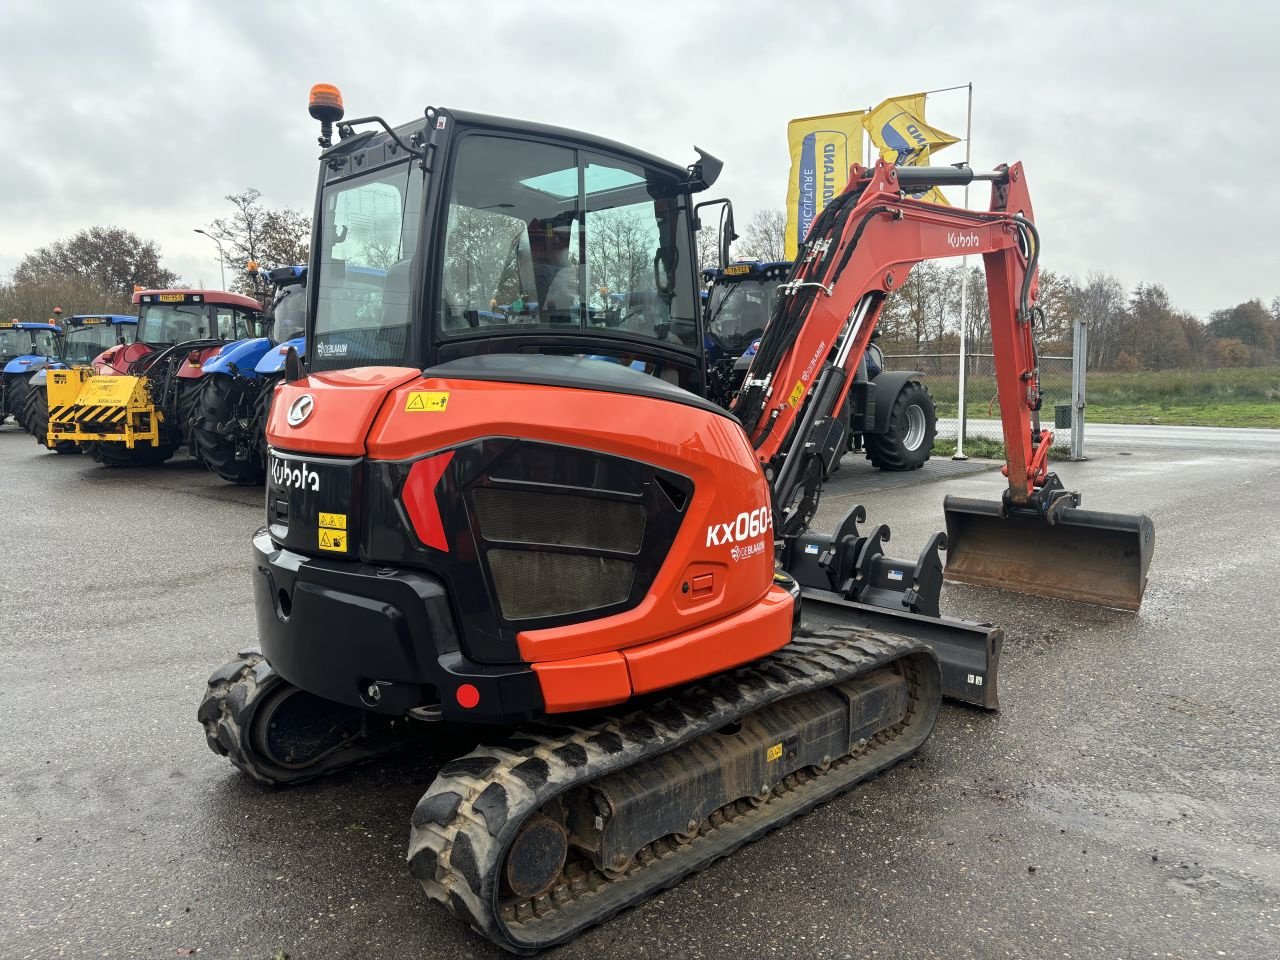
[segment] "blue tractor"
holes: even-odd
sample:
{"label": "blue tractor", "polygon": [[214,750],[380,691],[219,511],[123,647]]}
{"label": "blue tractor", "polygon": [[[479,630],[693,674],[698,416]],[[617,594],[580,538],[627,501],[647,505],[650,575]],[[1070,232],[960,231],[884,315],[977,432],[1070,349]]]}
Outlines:
{"label": "blue tractor", "polygon": [[203,364],[203,377],[192,423],[193,451],[210,469],[229,482],[254,486],[265,481],[265,425],[274,388],[283,374],[285,355],[291,345],[301,357],[305,355],[304,320],[306,309],[306,267],[286,266],[269,271],[263,278],[271,300],[267,310],[268,336],[229,344]]}
{"label": "blue tractor", "polygon": [[[907,471],[919,468],[930,458],[936,434],[937,420],[933,399],[919,371],[886,371],[882,350],[873,342],[869,345],[850,386],[845,413],[849,451],[863,451],[874,466],[884,471]],[[708,399],[728,408],[742,383],[778,297],[778,287],[791,273],[792,263],[785,261],[740,261],[721,268],[708,268],[701,271],[708,292],[704,304]]]}
{"label": "blue tractor", "polygon": [[0,321],[0,426],[12,415],[16,424],[25,428],[25,409],[32,377],[62,355],[63,333],[57,322],[23,322],[16,320]]}
{"label": "blue tractor", "polygon": [[138,317],[133,315],[97,314],[77,314],[64,321],[64,334],[60,357],[42,365],[30,379],[22,413],[22,422],[38,443],[60,453],[80,453],[82,448],[78,443],[67,441],[48,443],[50,410],[48,395],[47,374],[51,370],[93,367],[93,363],[103,352],[120,345],[131,343],[136,339]]}

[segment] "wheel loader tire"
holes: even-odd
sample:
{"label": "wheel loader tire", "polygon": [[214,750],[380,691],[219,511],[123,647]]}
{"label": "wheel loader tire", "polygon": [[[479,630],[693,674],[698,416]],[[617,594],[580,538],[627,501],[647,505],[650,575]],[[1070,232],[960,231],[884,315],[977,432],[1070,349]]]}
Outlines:
{"label": "wheel loader tire", "polygon": [[195,392],[195,410],[191,432],[193,454],[222,479],[240,485],[261,485],[265,478],[265,470],[259,444],[255,436],[248,460],[236,460],[236,439],[219,431],[217,427],[232,422],[238,408],[242,407],[244,394],[256,387],[256,383],[223,375],[207,375]]}
{"label": "wheel loader tire", "polygon": [[176,448],[172,445],[153,446],[139,443],[131,450],[121,441],[98,441],[87,444],[87,451],[96,462],[108,467],[148,467],[159,466],[172,457]]}
{"label": "wheel loader tire", "polygon": [[[47,440],[49,420],[49,409],[47,397],[47,390],[43,385],[29,390],[24,408],[24,420],[27,428],[39,445],[48,448]],[[52,448],[57,454],[77,454],[81,452],[80,445],[72,441],[59,441]]]}
{"label": "wheel loader tire", "polygon": [[937,430],[936,410],[929,390],[919,381],[908,381],[898,394],[890,414],[888,429],[883,433],[864,433],[867,457],[877,469],[896,472],[918,469],[930,458]]}

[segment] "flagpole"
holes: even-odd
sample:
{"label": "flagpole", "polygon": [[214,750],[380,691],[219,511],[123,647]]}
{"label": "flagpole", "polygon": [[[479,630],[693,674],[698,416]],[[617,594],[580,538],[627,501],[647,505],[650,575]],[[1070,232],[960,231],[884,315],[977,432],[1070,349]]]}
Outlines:
{"label": "flagpole", "polygon": [[952,86],[923,91],[923,95],[930,95],[936,93],[949,92],[959,90],[968,90],[971,97],[972,87],[972,83],[967,84]]}
{"label": "flagpole", "polygon": [[[962,260],[960,319],[960,334],[958,388],[958,426],[956,450],[953,460],[967,460],[964,450],[967,424],[966,398],[967,378],[967,255]],[[971,158],[972,82],[966,85],[968,94],[965,144],[965,166],[969,167]],[[969,184],[964,187],[964,208],[969,208]],[[950,89],[961,89],[964,87],[955,87]]]}

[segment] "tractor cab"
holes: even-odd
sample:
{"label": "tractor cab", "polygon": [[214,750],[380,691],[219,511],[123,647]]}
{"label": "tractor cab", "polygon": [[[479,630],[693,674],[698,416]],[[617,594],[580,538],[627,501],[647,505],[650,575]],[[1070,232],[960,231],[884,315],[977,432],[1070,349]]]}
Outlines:
{"label": "tractor cab", "polygon": [[138,342],[154,347],[169,346],[199,340],[234,341],[261,334],[262,312],[260,304],[251,298],[223,291],[189,290],[152,291],[136,291],[133,302],[139,306]]}
{"label": "tractor cab", "polygon": [[274,292],[267,314],[270,338],[274,343],[281,344],[303,336],[305,331],[306,301],[306,278],[307,270],[305,266],[284,266],[270,271],[266,277]]}
{"label": "tractor cab", "polygon": [[63,332],[56,322],[24,322],[16,320],[0,321],[0,364],[5,374],[25,372],[25,368],[57,357],[62,353]]}
{"label": "tractor cab", "polygon": [[11,415],[19,425],[24,425],[24,410],[31,377],[57,360],[63,348],[63,333],[57,322],[25,322],[14,320],[0,321],[0,425]]}
{"label": "tractor cab", "polygon": [[75,315],[65,320],[65,342],[61,359],[71,366],[88,366],[102,353],[114,347],[123,346],[133,342],[136,338],[138,318],[132,315],[95,314],[91,315]]}
{"label": "tractor cab", "polygon": [[785,261],[740,260],[721,268],[706,268],[702,274],[708,293],[705,304],[707,357],[710,364],[725,357],[741,357],[761,335],[773,311],[778,286],[791,273],[792,263]]}

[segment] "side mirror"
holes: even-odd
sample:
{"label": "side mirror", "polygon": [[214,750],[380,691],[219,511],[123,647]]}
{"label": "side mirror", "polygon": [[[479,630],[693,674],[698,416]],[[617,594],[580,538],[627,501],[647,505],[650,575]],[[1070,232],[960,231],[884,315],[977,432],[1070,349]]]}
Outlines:
{"label": "side mirror", "polygon": [[305,376],[301,361],[296,350],[293,345],[289,345],[286,350],[284,368],[284,374],[286,382],[295,382],[303,379]]}
{"label": "side mirror", "polygon": [[731,201],[726,200],[722,213],[719,238],[719,265],[722,270],[730,264],[730,250],[732,242],[738,238],[734,228],[733,208]]}
{"label": "side mirror", "polygon": [[[695,225],[697,229],[703,229],[699,212],[702,208],[715,205],[722,205],[719,224],[719,265],[722,270],[730,263],[730,249],[732,242],[738,238],[734,228],[733,208],[731,200],[724,198],[714,200],[704,201],[695,205],[694,209]],[[698,264],[699,268],[706,265]]]}

